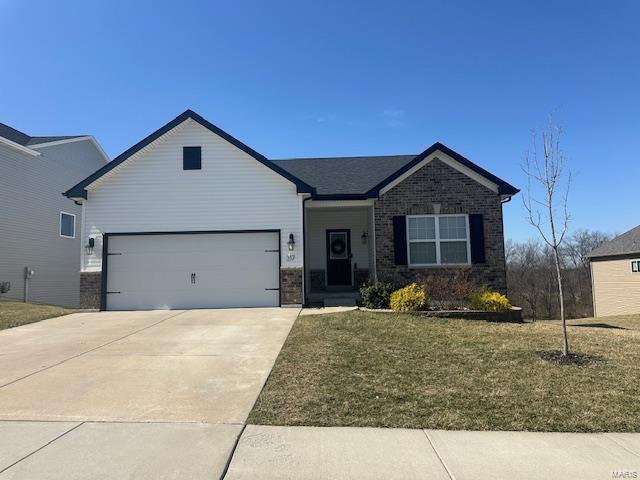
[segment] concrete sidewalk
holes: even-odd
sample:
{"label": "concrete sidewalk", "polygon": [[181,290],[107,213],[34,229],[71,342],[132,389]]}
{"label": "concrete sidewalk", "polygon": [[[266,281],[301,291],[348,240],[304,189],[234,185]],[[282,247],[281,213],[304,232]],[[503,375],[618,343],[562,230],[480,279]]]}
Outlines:
{"label": "concrete sidewalk", "polygon": [[[640,434],[603,434],[445,431],[363,428],[281,427],[248,425],[245,429],[234,453],[225,479],[431,479],[435,480],[496,479],[542,479],[571,478],[582,479],[640,478]],[[637,476],[618,476],[625,473]]]}

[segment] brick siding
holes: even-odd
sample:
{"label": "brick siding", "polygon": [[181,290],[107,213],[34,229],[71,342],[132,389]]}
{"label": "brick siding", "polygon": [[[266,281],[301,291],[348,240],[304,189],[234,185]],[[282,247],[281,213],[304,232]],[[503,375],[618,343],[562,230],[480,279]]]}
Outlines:
{"label": "brick siding", "polygon": [[85,309],[100,309],[101,284],[101,272],[80,272],[80,308]]}
{"label": "brick siding", "polygon": [[281,305],[301,305],[303,302],[303,293],[302,289],[303,281],[303,272],[302,268],[281,268],[280,273],[280,295]]}
{"label": "brick siding", "polygon": [[433,203],[440,204],[440,214],[483,214],[486,263],[460,267],[470,270],[470,277],[479,284],[506,293],[506,275],[504,249],[502,206],[500,196],[474,180],[436,158],[380,197],[375,203],[375,241],[377,274],[379,279],[389,279],[401,284],[417,281],[429,274],[447,275],[451,268],[433,267],[411,267],[395,265],[393,238],[393,216],[405,215],[434,214]]}

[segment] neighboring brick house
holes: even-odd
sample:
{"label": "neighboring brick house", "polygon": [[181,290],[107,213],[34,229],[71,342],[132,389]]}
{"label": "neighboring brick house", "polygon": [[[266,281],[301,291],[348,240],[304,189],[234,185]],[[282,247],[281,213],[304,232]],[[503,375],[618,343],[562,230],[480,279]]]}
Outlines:
{"label": "neighboring brick house", "polygon": [[418,280],[428,274],[448,275],[453,269],[466,269],[477,282],[501,291],[506,291],[502,204],[519,190],[438,142],[418,155],[269,160],[189,109],[65,193],[83,206],[85,221],[82,241],[96,246],[82,257],[82,302],[106,309],[133,309],[295,305],[353,291],[369,278],[392,278],[401,283]]}

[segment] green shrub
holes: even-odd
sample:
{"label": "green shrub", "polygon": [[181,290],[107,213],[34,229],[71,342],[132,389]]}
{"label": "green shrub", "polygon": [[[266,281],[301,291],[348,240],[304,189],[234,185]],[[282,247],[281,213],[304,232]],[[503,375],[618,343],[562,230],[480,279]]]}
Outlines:
{"label": "green shrub", "polygon": [[406,286],[393,292],[390,298],[390,306],[393,311],[402,312],[408,312],[422,310],[428,307],[429,304],[427,296],[423,288],[415,283]]}
{"label": "green shrub", "polygon": [[367,308],[376,309],[385,309],[389,308],[390,296],[394,288],[392,284],[388,282],[370,280],[359,289],[363,306]]}
{"label": "green shrub", "polygon": [[511,306],[506,296],[500,293],[485,289],[478,292],[471,297],[471,309],[492,312],[511,310]]}

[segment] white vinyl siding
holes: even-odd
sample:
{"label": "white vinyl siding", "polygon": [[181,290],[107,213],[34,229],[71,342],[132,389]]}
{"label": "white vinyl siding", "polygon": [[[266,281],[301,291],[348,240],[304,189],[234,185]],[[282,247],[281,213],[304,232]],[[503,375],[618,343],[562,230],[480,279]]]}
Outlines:
{"label": "white vinyl siding", "polygon": [[[87,271],[101,271],[101,233],[260,230],[274,229],[281,230],[282,267],[302,267],[302,196],[297,195],[295,185],[239,149],[192,120],[187,120],[139,152],[88,187],[88,197],[85,207],[84,244],[90,235],[97,240],[93,255],[85,255],[83,269]],[[183,170],[183,146],[202,146],[202,159],[201,170]],[[296,242],[293,258],[289,257],[286,244],[290,233],[294,234]]]}
{"label": "white vinyl siding", "polygon": [[468,215],[415,215],[406,217],[408,262],[410,266],[461,265],[470,265],[470,241]]}
{"label": "white vinyl siding", "polygon": [[[75,307],[79,305],[79,280],[81,245],[80,237],[81,221],[81,207],[60,194],[105,164],[105,160],[90,140],[82,140],[74,142],[37,148],[40,156],[31,156],[0,144],[0,251],[0,282],[11,282],[11,290],[0,297],[22,299],[24,291],[24,268],[28,266],[36,271],[29,284],[29,299],[34,302]],[[60,237],[60,211],[76,215],[75,238]]]}

